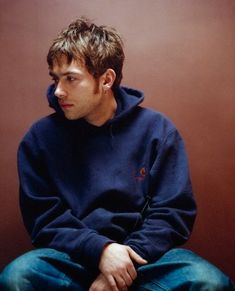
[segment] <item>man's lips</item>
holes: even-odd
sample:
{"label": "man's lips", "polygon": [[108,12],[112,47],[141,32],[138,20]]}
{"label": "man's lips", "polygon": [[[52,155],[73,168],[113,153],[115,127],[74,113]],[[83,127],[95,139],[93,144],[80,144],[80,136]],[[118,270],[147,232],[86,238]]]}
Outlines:
{"label": "man's lips", "polygon": [[71,108],[73,105],[74,104],[66,104],[62,103],[64,104],[60,104],[61,107],[65,109]]}

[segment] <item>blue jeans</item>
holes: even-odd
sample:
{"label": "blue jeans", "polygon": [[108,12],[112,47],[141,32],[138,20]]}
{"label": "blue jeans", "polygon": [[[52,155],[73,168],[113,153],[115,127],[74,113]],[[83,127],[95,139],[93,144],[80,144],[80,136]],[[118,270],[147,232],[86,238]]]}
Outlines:
{"label": "blue jeans", "polygon": [[[29,252],[19,257],[6,267],[0,275],[0,290],[5,291],[44,291],[48,290],[52,291],[57,290],[81,291],[88,290],[90,285],[94,280],[97,274],[92,273],[87,269],[71,259],[69,255],[52,249],[38,249]],[[155,262],[138,268],[138,276],[130,289],[134,291],[155,290],[153,291],[162,290],[193,290],[197,291],[202,290],[235,290],[229,278],[215,267],[200,257],[190,251],[182,249],[172,249]]]}

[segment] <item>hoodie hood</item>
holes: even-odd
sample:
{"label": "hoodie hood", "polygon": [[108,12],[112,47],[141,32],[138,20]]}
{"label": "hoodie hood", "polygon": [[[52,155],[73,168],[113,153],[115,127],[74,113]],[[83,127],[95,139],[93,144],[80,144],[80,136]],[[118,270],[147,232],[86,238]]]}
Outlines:
{"label": "hoodie hood", "polygon": [[[116,121],[122,118],[130,113],[144,100],[144,96],[142,92],[138,90],[126,87],[120,86],[114,91],[114,93],[117,103],[117,110],[115,116],[112,120],[112,121]],[[64,114],[58,102],[58,98],[54,95],[55,89],[55,85],[53,84],[48,87],[47,94],[49,105],[52,108],[56,111],[56,113],[64,115]]]}

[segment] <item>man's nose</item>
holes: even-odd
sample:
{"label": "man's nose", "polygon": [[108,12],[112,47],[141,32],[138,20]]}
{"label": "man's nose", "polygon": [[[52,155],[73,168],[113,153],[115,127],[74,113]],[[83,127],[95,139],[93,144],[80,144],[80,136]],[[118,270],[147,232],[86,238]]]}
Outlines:
{"label": "man's nose", "polygon": [[61,99],[65,97],[66,96],[66,92],[65,90],[60,83],[59,81],[57,85],[54,93],[57,98]]}

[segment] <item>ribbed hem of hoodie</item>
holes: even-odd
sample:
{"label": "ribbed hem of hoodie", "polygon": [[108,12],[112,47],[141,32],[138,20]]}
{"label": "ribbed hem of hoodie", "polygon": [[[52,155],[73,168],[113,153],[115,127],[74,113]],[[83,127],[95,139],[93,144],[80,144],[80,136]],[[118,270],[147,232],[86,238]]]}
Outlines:
{"label": "ribbed hem of hoodie", "polygon": [[92,235],[91,233],[85,242],[84,241],[84,246],[82,249],[82,255],[81,253],[84,263],[88,266],[89,266],[97,268],[98,266],[100,261],[101,255],[105,246],[110,243],[111,243],[115,242],[113,241],[108,238],[107,237],[92,233]]}

